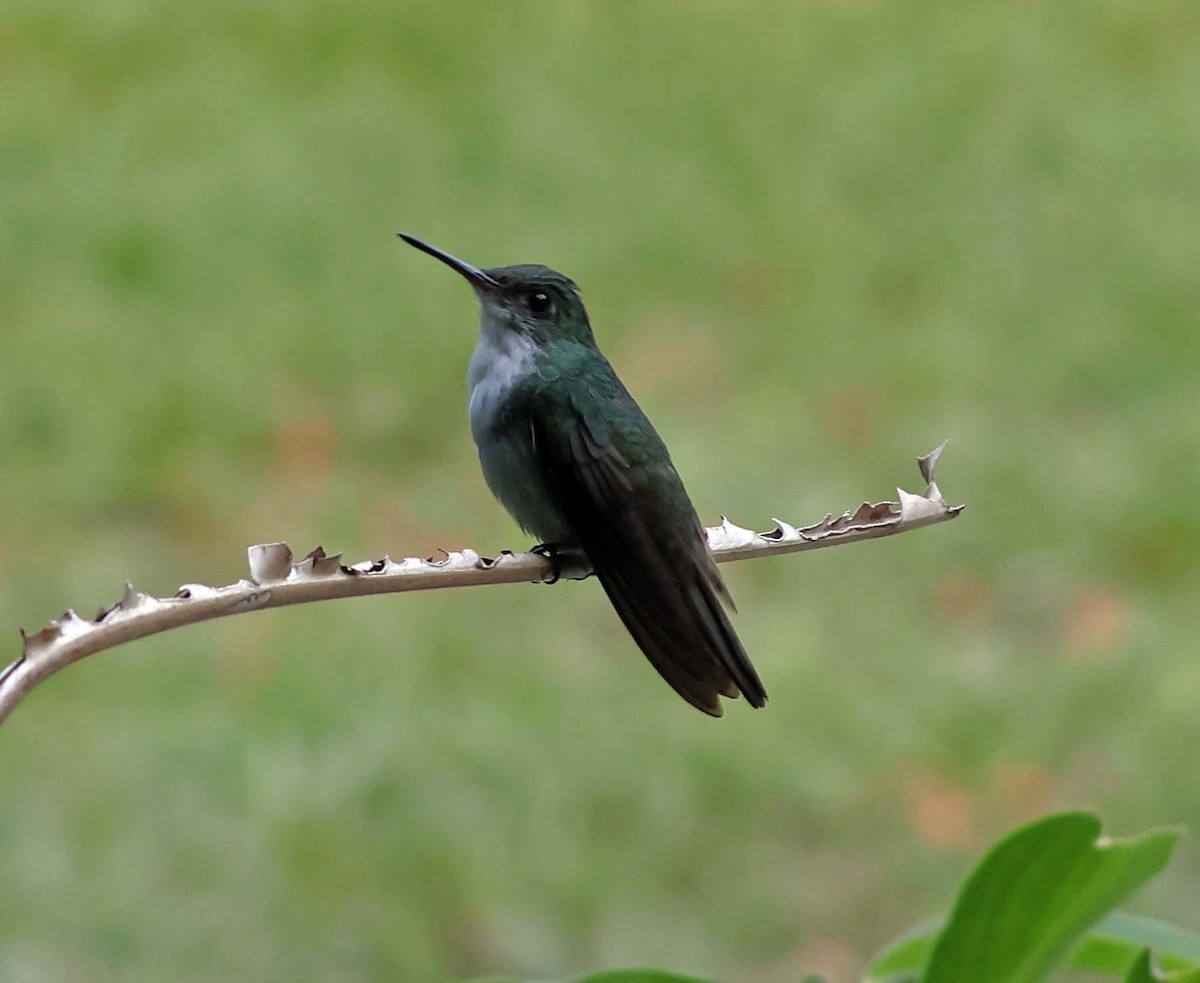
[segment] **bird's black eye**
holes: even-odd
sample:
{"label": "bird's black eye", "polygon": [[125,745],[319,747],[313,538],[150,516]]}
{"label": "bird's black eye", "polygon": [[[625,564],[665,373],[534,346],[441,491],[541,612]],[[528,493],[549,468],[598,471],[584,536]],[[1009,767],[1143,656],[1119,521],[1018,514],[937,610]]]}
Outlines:
{"label": "bird's black eye", "polygon": [[553,309],[553,303],[551,298],[547,292],[539,290],[535,290],[530,292],[527,296],[527,302],[530,312],[539,316],[548,314]]}

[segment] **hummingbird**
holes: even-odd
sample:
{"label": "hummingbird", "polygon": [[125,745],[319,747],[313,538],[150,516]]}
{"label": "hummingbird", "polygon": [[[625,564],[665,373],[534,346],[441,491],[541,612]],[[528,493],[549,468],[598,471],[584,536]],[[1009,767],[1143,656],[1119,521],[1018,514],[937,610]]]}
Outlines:
{"label": "hummingbird", "polygon": [[472,285],[480,306],[480,331],[468,369],[470,426],[487,485],[520,526],[542,542],[536,549],[554,559],[572,552],[583,552],[628,632],[660,675],[687,703],[712,716],[722,715],[721,697],[744,696],[751,707],[762,708],[767,694],[721,603],[734,605],[710,551],[705,533],[665,444],[597,346],[577,284],[568,277],[543,265],[526,264],[480,269],[414,236],[399,233],[402,240],[448,265]]}

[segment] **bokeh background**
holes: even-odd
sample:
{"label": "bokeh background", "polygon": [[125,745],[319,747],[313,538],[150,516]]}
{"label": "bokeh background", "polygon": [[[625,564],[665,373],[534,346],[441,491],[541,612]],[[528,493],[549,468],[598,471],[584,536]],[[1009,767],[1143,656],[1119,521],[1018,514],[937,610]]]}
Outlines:
{"label": "bokeh background", "polygon": [[[741,613],[736,623],[772,694],[769,709],[707,720],[676,698],[641,659],[594,583],[497,588],[351,601],[249,616],[144,641],[74,667],[36,692],[6,724],[0,761],[0,977],[17,980],[446,980],[487,972],[544,977],[647,963],[737,981],[793,981],[811,970],[850,980],[876,945],[944,905],[974,857],[1001,831],[1054,807],[1096,808],[1117,834],[1175,821],[1200,829],[1200,661],[1196,649],[1200,543],[1200,7],[1190,0],[983,4],[911,2],[416,4],[367,0],[6,0],[0,28],[0,614],[8,645],[71,605],[88,614],[118,597],[125,577],[152,593],[239,578],[247,544],[285,538],[301,553],[318,543],[360,559],[472,546],[486,553],[526,542],[483,486],[466,424],[464,371],[477,326],[473,297],[453,274],[393,238],[408,229],[483,265],[543,260],[580,281],[601,343],[668,441],[702,516],[768,528],[773,515],[796,524],[920,485],[913,458],[952,437],[938,476],[949,499],[970,505],[960,521],[880,543],[726,567]],[[1200,854],[1191,842],[1136,907],[1200,928]]]}

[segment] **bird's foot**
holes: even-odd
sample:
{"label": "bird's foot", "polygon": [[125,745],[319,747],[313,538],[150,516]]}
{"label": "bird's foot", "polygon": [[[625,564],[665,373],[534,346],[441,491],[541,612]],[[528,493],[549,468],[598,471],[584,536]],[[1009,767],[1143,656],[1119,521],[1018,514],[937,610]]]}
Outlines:
{"label": "bird's foot", "polygon": [[546,584],[555,584],[560,580],[564,565],[563,548],[557,543],[541,543],[532,547],[529,552],[544,557],[550,561],[550,577],[541,581]]}
{"label": "bird's foot", "polygon": [[549,576],[540,581],[547,584],[553,584],[564,578],[572,580],[583,580],[593,575],[589,560],[581,547],[574,543],[541,543],[531,548],[529,552],[547,558],[550,562]]}

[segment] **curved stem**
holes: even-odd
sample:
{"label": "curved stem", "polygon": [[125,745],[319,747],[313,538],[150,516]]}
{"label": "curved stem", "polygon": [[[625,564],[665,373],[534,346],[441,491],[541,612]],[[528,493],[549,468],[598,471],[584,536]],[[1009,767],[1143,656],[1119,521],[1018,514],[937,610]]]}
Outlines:
{"label": "curved stem", "polygon": [[[92,621],[70,610],[36,633],[22,633],[23,651],[19,659],[0,672],[0,723],[37,684],[73,662],[124,643],[190,624],[256,610],[342,598],[408,591],[545,581],[554,574],[552,560],[535,552],[504,553],[492,560],[470,549],[450,552],[441,560],[413,558],[366,561],[348,566],[319,547],[297,562],[286,543],[255,545],[248,549],[250,576],[225,587],[185,584],[172,597],[160,598],[141,593],[127,583],[123,597]],[[947,507],[933,478],[934,467],[945,443],[918,462],[928,487],[922,496],[898,490],[898,503],[863,504],[858,509],[799,528],[776,520],[775,529],[760,534],[723,520],[721,525],[707,529],[709,544],[718,563],[810,550],[882,537],[955,518],[964,506]],[[578,564],[557,570],[560,579],[583,579],[591,569]]]}

